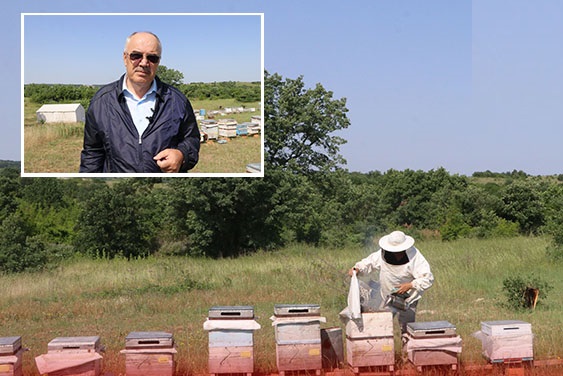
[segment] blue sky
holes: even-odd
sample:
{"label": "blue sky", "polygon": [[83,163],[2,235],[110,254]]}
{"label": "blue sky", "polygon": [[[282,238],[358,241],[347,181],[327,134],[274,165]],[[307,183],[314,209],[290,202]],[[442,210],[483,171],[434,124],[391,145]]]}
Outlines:
{"label": "blue sky", "polygon": [[[563,2],[512,0],[428,0],[424,1],[360,0],[345,2],[333,0],[231,0],[123,1],[27,0],[18,4],[9,3],[0,16],[2,35],[8,36],[3,44],[3,56],[12,56],[2,62],[5,72],[20,72],[20,12],[141,13],[231,13],[264,13],[264,65],[269,72],[292,78],[302,75],[308,87],[320,83],[337,98],[346,97],[351,126],[339,134],[348,141],[341,149],[351,171],[420,169],[427,170],[443,167],[451,172],[469,175],[476,171],[511,171],[515,169],[538,175],[563,173],[563,154],[559,145],[563,136],[563,46],[560,41],[563,30]],[[65,54],[66,73],[75,82],[83,76],[109,81],[122,69],[120,58],[125,33],[149,27],[128,24],[128,20],[119,23],[77,24],[70,30],[57,27],[48,28],[44,34],[57,33],[64,39],[80,39],[86,54]],[[208,63],[202,64],[198,56],[174,49],[183,44],[196,50],[208,38],[234,37],[230,30],[213,35],[209,30],[200,31],[179,20],[180,26],[160,24],[164,47],[163,64],[183,71],[187,81],[198,81],[223,69]],[[0,140],[0,159],[20,159],[20,76],[9,73],[5,80],[4,99],[0,103],[4,118],[4,136]],[[56,47],[47,42],[40,46],[45,53],[36,57],[39,71],[56,71],[57,64],[41,60],[41,56],[51,56]]]}
{"label": "blue sky", "polygon": [[[104,84],[114,80],[125,72],[122,57],[126,37],[134,31],[150,30],[160,37],[163,48],[161,64],[184,73],[184,82],[256,81],[260,81],[262,76],[261,57],[261,16],[255,14],[221,15],[199,14],[172,14],[166,15],[142,15],[138,14],[124,15],[48,15],[24,15],[24,83]],[[53,49],[53,41],[57,42],[57,47]]]}

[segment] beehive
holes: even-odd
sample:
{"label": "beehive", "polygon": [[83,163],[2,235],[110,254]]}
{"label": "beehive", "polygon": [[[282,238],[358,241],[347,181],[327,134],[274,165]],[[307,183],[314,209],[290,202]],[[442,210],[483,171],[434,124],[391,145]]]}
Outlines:
{"label": "beehive", "polygon": [[281,304],[274,307],[273,326],[275,327],[276,355],[277,368],[281,376],[287,371],[313,370],[319,375],[322,368],[322,356],[320,327],[320,323],[327,320],[320,316],[320,305],[295,305]]}
{"label": "beehive", "polygon": [[208,135],[208,139],[211,140],[217,139],[219,135],[217,122],[214,120],[202,120],[200,123],[201,128],[202,132],[206,133]]}
{"label": "beehive", "polygon": [[429,366],[450,366],[453,370],[457,369],[462,346],[461,338],[457,335],[455,326],[446,321],[434,321],[432,322],[413,322],[407,324],[406,343],[406,349],[409,360],[416,366],[418,370],[422,371],[422,367]]}
{"label": "beehive", "polygon": [[209,309],[208,319],[204,324],[204,329],[209,331],[209,355],[208,366],[210,374],[233,373],[241,373],[252,374],[254,371],[254,357],[253,332],[261,327],[254,319],[254,311],[252,306],[216,306]]}
{"label": "beehive", "polygon": [[248,135],[248,129],[252,124],[249,122],[245,122],[243,123],[237,124],[237,127],[236,132],[237,136],[244,136]]}
{"label": "beehive", "polygon": [[174,346],[174,342],[172,334],[164,332],[152,331],[147,332],[132,332],[128,334],[125,340],[125,349],[120,352],[125,355],[126,376],[170,376],[174,375],[175,369],[175,361],[174,357],[177,352]]}
{"label": "beehive", "polygon": [[252,123],[247,127],[248,135],[252,135],[261,133],[261,125],[259,124]]}
{"label": "beehive", "polygon": [[236,120],[232,119],[222,119],[218,121],[218,129],[219,137],[225,137],[232,138],[237,136],[237,124]]}
{"label": "beehive", "polygon": [[0,338],[0,376],[22,376],[22,357],[24,350],[21,345],[21,337],[17,336],[18,337],[4,337]]}
{"label": "beehive", "polygon": [[490,321],[481,323],[481,334],[483,355],[492,362],[503,362],[513,360],[522,360],[526,361],[533,360],[533,336],[531,324],[523,321],[511,320],[502,320],[500,321]]}
{"label": "beehive", "polygon": [[362,313],[362,318],[359,322],[351,320],[346,323],[346,337],[347,359],[348,363],[354,370],[357,374],[359,368],[364,367],[387,367],[392,372],[394,363],[393,317],[391,312],[371,312],[369,313]]}
{"label": "beehive", "polygon": [[35,358],[38,369],[42,375],[57,376],[75,375],[86,376],[97,376],[101,374],[102,370],[102,357],[101,353],[103,350],[99,336],[86,336],[84,337],[58,337],[49,342],[47,346],[47,354],[41,355]]}

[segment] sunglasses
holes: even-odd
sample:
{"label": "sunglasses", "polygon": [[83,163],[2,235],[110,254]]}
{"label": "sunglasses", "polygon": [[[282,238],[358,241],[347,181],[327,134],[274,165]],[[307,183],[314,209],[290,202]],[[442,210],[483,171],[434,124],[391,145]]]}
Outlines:
{"label": "sunglasses", "polygon": [[152,54],[143,55],[143,54],[138,52],[135,52],[127,54],[132,62],[136,62],[142,60],[143,56],[146,56],[146,58],[149,62],[153,64],[157,64],[160,60],[160,56]]}

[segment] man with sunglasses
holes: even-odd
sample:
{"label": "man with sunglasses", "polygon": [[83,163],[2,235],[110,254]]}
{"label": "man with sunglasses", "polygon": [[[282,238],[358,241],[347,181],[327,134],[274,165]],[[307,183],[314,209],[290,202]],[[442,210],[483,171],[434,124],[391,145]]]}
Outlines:
{"label": "man with sunglasses", "polygon": [[[357,263],[349,271],[349,276],[355,271],[359,274],[365,274],[378,271],[379,275],[380,294],[381,302],[387,302],[386,307],[378,307],[382,309],[390,309],[394,315],[398,314],[398,319],[402,332],[406,333],[407,323],[415,321],[417,303],[423,292],[432,286],[434,279],[428,262],[414,245],[414,239],[400,231],[395,231],[379,239],[380,249]],[[388,297],[394,294],[405,298],[409,304],[395,306],[389,303]]]}
{"label": "man with sunglasses", "polygon": [[135,32],[127,38],[123,55],[126,72],[120,79],[101,88],[92,99],[86,115],[83,149],[81,155],[80,173],[134,173],[185,172],[194,167],[198,161],[200,144],[200,136],[193,109],[188,99],[177,89],[160,81],[156,74],[162,51],[162,47],[159,38],[151,32]]}

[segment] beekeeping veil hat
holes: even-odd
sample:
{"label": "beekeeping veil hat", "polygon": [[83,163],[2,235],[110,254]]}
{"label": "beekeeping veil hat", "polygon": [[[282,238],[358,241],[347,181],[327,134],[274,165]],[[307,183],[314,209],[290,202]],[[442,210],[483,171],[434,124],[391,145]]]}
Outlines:
{"label": "beekeeping veil hat", "polygon": [[384,236],[379,240],[379,245],[383,250],[391,252],[399,252],[404,251],[412,247],[415,243],[414,239],[410,236],[406,235],[401,231],[396,231]]}

